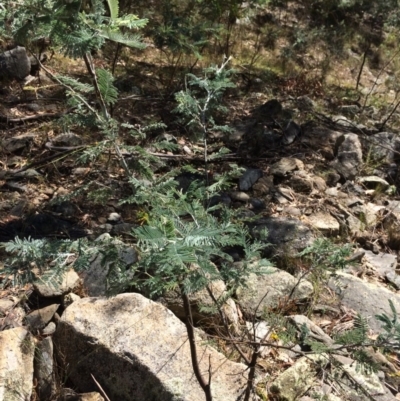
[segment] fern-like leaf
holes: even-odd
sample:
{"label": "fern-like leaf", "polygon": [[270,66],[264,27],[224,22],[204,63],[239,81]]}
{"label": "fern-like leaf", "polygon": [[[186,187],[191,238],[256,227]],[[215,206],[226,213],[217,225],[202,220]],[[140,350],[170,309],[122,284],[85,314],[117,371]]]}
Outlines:
{"label": "fern-like leaf", "polygon": [[94,89],[92,85],[83,83],[71,77],[66,76],[62,75],[56,75],[55,77],[65,85],[69,87],[78,92],[85,94],[93,93]]}
{"label": "fern-like leaf", "polygon": [[107,3],[109,8],[111,20],[114,20],[118,18],[119,10],[119,5],[118,0],[107,0]]}
{"label": "fern-like leaf", "polygon": [[117,88],[113,84],[114,78],[112,74],[106,70],[100,68],[96,70],[98,81],[100,91],[104,101],[108,105],[113,104],[117,101],[118,97],[118,92]]}
{"label": "fern-like leaf", "polygon": [[141,41],[141,35],[132,35],[124,34],[119,31],[117,31],[107,28],[103,28],[98,31],[99,35],[104,38],[130,47],[139,49],[143,49],[147,46]]}

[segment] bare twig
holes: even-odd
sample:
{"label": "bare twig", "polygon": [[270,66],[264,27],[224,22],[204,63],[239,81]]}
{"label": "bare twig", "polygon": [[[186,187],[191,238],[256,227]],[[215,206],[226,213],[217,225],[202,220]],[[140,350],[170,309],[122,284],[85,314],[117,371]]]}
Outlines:
{"label": "bare twig", "polygon": [[105,392],[102,387],[92,374],[91,375],[91,376],[95,383],[106,400],[107,401],[111,401]]}
{"label": "bare twig", "polygon": [[249,401],[254,384],[255,377],[256,371],[256,364],[259,356],[259,352],[260,346],[256,344],[254,351],[253,351],[251,360],[249,366],[248,364],[249,370],[248,378],[247,380],[247,384],[244,397],[244,401]]}
{"label": "bare twig", "polygon": [[365,108],[369,97],[373,91],[380,77],[384,71],[388,66],[397,56],[400,52],[400,50],[398,50],[381,69],[376,77],[375,81],[368,94],[367,94],[365,99],[364,102],[362,110],[366,109]]}
{"label": "bare twig", "polygon": [[371,45],[370,41],[367,47],[364,52],[362,61],[357,78],[355,90],[357,91],[359,86],[360,81],[363,69],[366,61],[367,55],[370,49]]}
{"label": "bare twig", "polygon": [[186,326],[190,348],[192,365],[194,373],[198,382],[204,393],[207,401],[212,401],[213,397],[211,391],[211,376],[212,378],[211,366],[209,366],[209,375],[208,384],[205,380],[201,372],[197,355],[196,343],[194,331],[193,320],[191,308],[189,299],[182,286],[180,290],[184,306],[185,313],[186,319]]}

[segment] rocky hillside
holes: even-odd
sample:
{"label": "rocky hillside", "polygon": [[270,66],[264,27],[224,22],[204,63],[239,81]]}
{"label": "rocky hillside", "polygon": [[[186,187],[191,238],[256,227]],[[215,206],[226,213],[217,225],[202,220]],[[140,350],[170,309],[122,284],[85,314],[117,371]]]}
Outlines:
{"label": "rocky hillside", "polygon": [[[0,138],[1,142],[0,199],[0,236],[2,258],[0,280],[0,401],[27,400],[189,401],[278,400],[394,400],[400,398],[399,327],[397,316],[400,306],[398,263],[400,244],[399,150],[397,93],[388,92],[385,82],[396,76],[393,71],[364,66],[357,78],[358,99],[336,91],[327,83],[304,75],[272,77],[259,71],[233,74],[219,100],[226,110],[217,109],[212,129],[200,119],[205,135],[199,141],[177,111],[179,100],[159,90],[162,65],[156,63],[153,49],[135,59],[135,66],[119,74],[113,85],[120,91],[106,109],[119,126],[116,132],[91,124],[93,115],[82,111],[82,104],[96,115],[104,104],[96,93],[96,73],[88,77],[85,67],[103,67],[102,53],[84,59],[86,63],[56,55],[51,59],[30,57],[25,48],[21,46],[0,53]],[[185,259],[180,275],[197,279],[190,287],[180,276],[175,283],[157,274],[175,261],[166,256],[165,249],[180,238],[175,231],[183,232],[187,254],[176,252],[176,260]],[[351,49],[330,76],[352,81],[357,75],[351,64],[362,61],[362,54]],[[171,237],[158,250],[162,261],[143,268],[149,246],[138,234],[153,234],[153,244],[160,244],[159,226]],[[208,259],[206,269],[191,259],[190,247],[199,254],[218,238],[224,245]],[[185,213],[176,211],[178,221],[171,235],[171,222],[176,210],[157,216],[155,206],[189,200]],[[201,224],[196,212],[213,225],[212,235],[192,239],[189,227]],[[238,221],[246,234],[244,246],[237,246],[235,230],[218,231],[229,214],[233,228]],[[227,175],[229,185],[219,186],[209,197],[199,190],[215,185]],[[246,244],[259,244],[257,257],[246,255]],[[173,181],[177,190],[170,199],[161,190]],[[77,82],[81,84],[82,103],[73,103]],[[69,72],[71,80],[62,79],[53,72],[61,68]],[[203,195],[190,198],[193,187]],[[158,278],[153,287],[142,284]]]}

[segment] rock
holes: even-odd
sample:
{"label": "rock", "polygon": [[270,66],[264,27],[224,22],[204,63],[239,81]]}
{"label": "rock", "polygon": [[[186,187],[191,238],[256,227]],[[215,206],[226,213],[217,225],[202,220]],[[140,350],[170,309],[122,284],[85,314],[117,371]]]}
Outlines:
{"label": "rock", "polygon": [[364,229],[373,226],[377,224],[379,215],[381,210],[382,210],[386,207],[378,205],[369,202],[369,203],[362,205],[358,205],[351,207],[351,212],[360,219],[360,220],[364,225]]}
{"label": "rock", "polygon": [[345,202],[346,207],[351,208],[363,205],[364,203],[364,201],[358,197],[356,196],[347,197],[347,195],[346,194],[342,194],[345,195],[343,198]]}
{"label": "rock", "polygon": [[53,281],[44,283],[39,281],[34,283],[34,288],[37,293],[43,297],[51,297],[60,296],[72,291],[77,288],[80,283],[80,279],[77,273],[72,269],[70,269],[64,274],[61,282]]}
{"label": "rock", "polygon": [[377,176],[365,176],[367,177],[362,177],[358,178],[357,182],[364,185],[364,186],[368,188],[373,189],[384,191],[388,188],[390,184],[385,180]]}
{"label": "rock", "polygon": [[257,181],[259,179],[263,176],[263,174],[262,170],[258,169],[248,168],[245,172],[239,179],[239,187],[240,191],[246,191],[250,189]]}
{"label": "rock", "polygon": [[266,205],[264,201],[261,199],[255,198],[251,198],[250,201],[250,207],[252,210],[259,211],[263,209],[265,209]]}
{"label": "rock", "polygon": [[83,284],[89,296],[105,296],[110,289],[111,289],[109,285],[110,274],[112,274],[112,269],[115,263],[122,263],[125,267],[127,269],[135,263],[138,259],[137,253],[134,248],[128,246],[118,240],[113,240],[107,233],[101,240],[97,239],[98,242],[102,241],[109,242],[110,247],[115,247],[115,249],[118,253],[118,261],[112,260],[108,260],[105,264],[103,263],[104,255],[100,253],[91,260],[90,267],[82,273],[83,280]]}
{"label": "rock", "polygon": [[111,225],[110,229],[110,233],[115,236],[119,236],[129,234],[132,232],[133,228],[137,227],[137,225],[130,223],[118,223],[120,224]]}
{"label": "rock", "polygon": [[399,296],[388,289],[378,285],[364,281],[347,273],[337,272],[336,278],[329,281],[329,286],[336,291],[343,305],[354,310],[370,320],[368,320],[370,328],[379,334],[382,330],[382,323],[377,320],[375,316],[384,313],[391,317],[393,316],[389,304],[389,299],[392,300],[397,311],[400,311],[400,300]]}
{"label": "rock", "polygon": [[34,367],[34,375],[36,379],[37,383],[36,388],[37,395],[40,400],[46,400],[50,399],[55,392],[56,388],[54,379],[53,366],[53,343],[51,337],[48,337],[36,344]]}
{"label": "rock", "polygon": [[[320,354],[300,358],[296,363],[278,377],[270,386],[270,391],[275,398],[283,399],[289,401],[301,400],[305,401],[309,401],[310,397],[298,397],[303,394],[312,394],[312,400],[317,399],[325,399],[329,401],[351,400],[368,401],[372,399],[378,401],[392,401],[393,397],[391,394],[380,381],[378,375],[374,373],[363,373],[358,367],[356,362],[350,358],[335,354],[333,357],[336,361],[332,363],[331,358],[326,354]],[[334,378],[340,382],[340,389],[339,393],[341,397],[333,394],[331,383],[322,383],[317,374],[330,363],[330,372]]]}
{"label": "rock", "polygon": [[285,145],[289,145],[293,143],[301,133],[301,127],[296,123],[292,120],[290,120],[283,132],[282,144]]}
{"label": "rock", "polygon": [[[95,227],[94,228],[94,234],[97,235],[102,234],[100,235],[106,234],[110,235],[111,231],[112,231],[113,227],[112,225],[107,223],[108,224],[100,224],[99,226]],[[103,221],[103,218],[99,217],[101,218],[98,219],[100,223]],[[104,220],[104,221],[106,221],[105,217]]]}
{"label": "rock", "polygon": [[193,153],[191,149],[186,145],[185,144],[182,148],[182,149],[185,153],[190,155],[191,154]]}
{"label": "rock", "polygon": [[391,163],[399,161],[399,155],[395,152],[400,152],[400,139],[397,134],[390,132],[381,132],[374,135],[368,137],[368,142],[365,142],[364,147],[369,151],[372,156],[374,162],[382,162]]}
{"label": "rock", "polygon": [[341,175],[343,177],[347,180],[353,180],[357,176],[359,168],[362,163],[362,149],[360,141],[358,135],[354,134],[346,134],[339,137],[336,145],[337,151],[337,156],[335,160],[330,163]]}
{"label": "rock", "polygon": [[0,315],[5,315],[8,311],[12,309],[15,303],[13,300],[4,298],[2,299],[0,299]]}
{"label": "rock", "polygon": [[293,172],[295,170],[302,170],[304,169],[304,165],[302,161],[298,159],[294,158],[285,158],[287,157],[283,158],[279,161],[271,166],[270,171],[272,175],[280,177],[284,177],[289,173]]}
{"label": "rock", "polygon": [[25,77],[22,81],[23,86],[25,86],[29,84],[37,79],[37,77],[30,75],[29,75]]}
{"label": "rock", "polygon": [[95,392],[91,392],[89,393],[85,393],[80,395],[80,397],[79,401],[104,401],[104,399],[99,393]]}
{"label": "rock", "polygon": [[[350,358],[339,355],[335,355],[334,357],[338,363],[337,367],[333,373],[338,377],[343,385],[343,390],[350,399],[360,399],[360,401],[368,401],[372,398],[377,401],[392,401],[393,397],[380,381],[378,375],[372,372],[368,374],[359,369],[356,362]],[[360,393],[360,388],[364,389],[361,395]]]}
{"label": "rock", "polygon": [[294,365],[289,368],[281,374],[270,385],[270,392],[274,399],[280,399],[288,401],[296,401],[299,397],[299,396],[304,394],[318,382],[317,373],[321,368],[321,364],[323,366],[327,364],[329,360],[325,355],[310,355],[306,357],[303,357],[296,361]]}
{"label": "rock", "polygon": [[283,186],[277,186],[276,188],[275,186],[274,197],[275,199],[278,203],[283,204],[294,201],[294,195],[292,190]]}
{"label": "rock", "polygon": [[53,335],[56,329],[56,324],[54,322],[50,322],[41,332],[42,335],[44,336]]}
{"label": "rock", "polygon": [[252,188],[254,192],[258,195],[264,195],[268,194],[273,190],[274,186],[273,180],[273,176],[263,176],[254,184]]}
{"label": "rock", "polygon": [[110,213],[107,219],[107,222],[111,224],[116,224],[121,221],[121,215],[119,213],[113,212],[111,213]]}
{"label": "rock", "polygon": [[358,235],[365,230],[365,223],[362,222],[357,218],[353,215],[350,214],[346,219],[347,226],[349,230],[352,235]]}
{"label": "rock", "polygon": [[53,317],[57,310],[60,305],[58,304],[53,304],[46,307],[36,310],[32,311],[32,312],[25,316],[25,323],[29,326],[32,331],[43,329],[50,321]]}
{"label": "rock", "polygon": [[303,214],[302,213],[300,209],[290,205],[283,208],[283,213],[284,213],[289,216],[292,217],[294,216],[299,217]]}
{"label": "rock", "polygon": [[[265,343],[270,340],[270,338],[273,333],[273,328],[263,321],[257,322],[246,322],[246,327],[248,336],[250,341],[256,341],[261,343]],[[260,357],[263,358],[266,356],[270,348],[266,346],[261,346],[259,350]]]}
{"label": "rock", "polygon": [[39,105],[40,104],[34,103],[28,103],[25,107],[30,111],[35,112],[39,112],[41,109]]}
{"label": "rock", "polygon": [[323,235],[331,236],[339,234],[340,226],[339,222],[330,214],[325,212],[318,212],[308,217],[308,221],[309,220],[314,229],[318,230]]}
{"label": "rock", "polygon": [[33,338],[25,328],[20,327],[0,332],[0,398],[5,401],[20,400],[31,400],[32,391],[34,352],[35,347]]}
{"label": "rock", "polygon": [[398,275],[396,271],[397,265],[397,256],[393,254],[383,253],[374,254],[373,252],[366,250],[364,256],[365,260],[382,278],[387,280],[393,284],[397,289],[400,289],[400,275]]}
{"label": "rock", "polygon": [[323,343],[328,346],[332,346],[333,340],[318,326],[304,315],[293,315],[288,317],[289,321],[291,321],[296,327],[298,332],[302,331],[304,326],[309,330],[307,336],[312,338],[312,339]]}
{"label": "rock", "polygon": [[26,53],[26,48],[19,46],[13,49],[0,54],[0,77],[9,78],[14,78],[20,80],[22,80],[30,74],[31,66],[30,60]]}
{"label": "rock", "polygon": [[9,310],[5,317],[4,316],[1,326],[3,331],[9,329],[23,326],[23,321],[26,314],[23,308],[18,306],[19,307],[14,307],[13,309]]}
{"label": "rock", "polygon": [[252,235],[256,238],[260,239],[261,232],[267,230],[267,236],[265,240],[263,239],[268,246],[266,247],[265,252],[266,256],[269,257],[278,255],[295,256],[296,254],[312,244],[314,240],[314,237],[309,227],[308,227],[299,220],[292,218],[274,217],[260,219],[251,224],[250,228]]}
{"label": "rock", "polygon": [[327,185],[325,180],[321,177],[317,176],[312,176],[311,179],[313,187],[315,190],[323,192],[327,189]]}
{"label": "rock", "polygon": [[29,147],[33,144],[33,142],[37,135],[32,133],[24,133],[2,141],[2,146],[5,151],[9,153],[13,153]]}
{"label": "rock", "polygon": [[253,114],[258,120],[261,120],[265,122],[272,122],[277,119],[282,112],[283,110],[282,104],[276,99],[271,99],[256,109]]}
{"label": "rock", "polygon": [[386,208],[388,212],[393,214],[395,216],[400,220],[400,201],[392,201],[390,200],[386,202]]}
{"label": "rock", "polygon": [[57,136],[53,138],[51,142],[53,146],[60,147],[70,147],[79,146],[83,144],[83,140],[82,139],[79,135],[72,133],[66,133],[58,135]]}
{"label": "rock", "polygon": [[70,192],[71,191],[61,186],[57,188],[55,194],[53,195],[57,196],[61,196],[68,195]]}
{"label": "rock", "polygon": [[270,273],[260,276],[251,273],[245,281],[245,286],[238,289],[236,295],[243,312],[251,316],[255,315],[260,317],[267,311],[276,307],[287,301],[302,301],[309,298],[313,292],[313,287],[311,283],[305,280],[300,281],[290,274],[282,270],[271,268]]}
{"label": "rock", "polygon": [[[192,309],[193,321],[197,324],[206,324],[208,326],[213,325],[217,325],[221,326],[220,316],[217,311],[210,311],[215,307],[215,303],[208,293],[207,289],[202,289],[202,290],[189,294],[189,299]],[[170,310],[181,320],[185,320],[185,314],[183,302],[179,290],[171,291],[163,295],[162,302]],[[217,300],[226,295],[226,284],[221,280],[211,281],[209,287],[211,292]],[[238,319],[236,306],[233,300],[229,300],[232,302],[226,302],[222,309],[227,311],[226,317],[229,324],[237,324],[239,319]],[[203,308],[209,309],[205,312]]]}
{"label": "rock", "polygon": [[334,159],[335,153],[335,145],[338,138],[343,135],[341,132],[335,131],[328,128],[319,126],[314,122],[310,122],[303,125],[302,126],[301,144],[302,143],[307,146],[311,149],[319,153],[328,160]]}
{"label": "rock", "polygon": [[350,117],[354,117],[360,112],[360,108],[358,105],[354,104],[352,105],[344,105],[340,107],[340,112],[345,116]]}
{"label": "rock", "polygon": [[[72,384],[84,392],[95,391],[96,387],[91,377],[92,373],[112,400],[161,401],[175,400],[188,401],[204,401],[204,395],[193,373],[189,346],[185,325],[166,308],[145,298],[141,294],[125,293],[110,299],[100,299],[86,298],[74,303],[65,310],[54,337],[55,348],[58,353],[64,356],[62,364]],[[200,370],[207,378],[210,367],[213,372],[211,387],[214,401],[238,400],[242,399],[247,376],[245,365],[228,361],[226,357],[202,342],[196,334]]]}
{"label": "rock", "polygon": [[243,202],[247,202],[250,200],[250,196],[244,192],[240,191],[233,191],[229,193],[230,198],[237,201]]}
{"label": "rock", "polygon": [[72,168],[71,174],[75,176],[84,176],[88,174],[91,170],[91,168],[85,167],[78,167],[73,169]]}
{"label": "rock", "polygon": [[355,123],[349,119],[342,115],[334,115],[336,116],[332,116],[332,120],[338,127],[339,125],[339,129],[343,128],[346,129],[351,129],[349,130],[356,128],[356,123]]}
{"label": "rock", "polygon": [[288,181],[287,180],[287,184],[297,193],[300,193],[309,194],[313,191],[314,187],[312,177],[304,171],[295,171]]}
{"label": "rock", "polygon": [[58,216],[68,218],[76,216],[79,212],[79,207],[70,201],[59,201],[58,199],[54,199],[55,203],[51,207],[52,212],[57,214]]}
{"label": "rock", "polygon": [[70,388],[60,388],[59,391],[59,395],[57,399],[57,401],[81,401],[81,399],[80,395]]}
{"label": "rock", "polygon": [[62,304],[63,308],[66,308],[74,302],[82,298],[80,296],[73,293],[67,293],[69,294],[65,294],[62,298]]}
{"label": "rock", "polygon": [[327,181],[326,181],[328,186],[331,187],[336,187],[336,186],[339,182],[341,177],[340,176],[336,171],[332,171],[328,173],[327,177]]}
{"label": "rock", "polygon": [[301,96],[296,99],[296,104],[299,110],[302,111],[312,111],[315,107],[315,105],[312,99],[311,100],[308,96],[304,95],[305,96]]}

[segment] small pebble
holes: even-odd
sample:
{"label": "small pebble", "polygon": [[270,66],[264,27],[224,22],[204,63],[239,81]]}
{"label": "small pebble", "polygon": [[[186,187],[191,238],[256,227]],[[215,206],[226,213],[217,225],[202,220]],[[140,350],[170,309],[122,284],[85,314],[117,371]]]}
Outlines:
{"label": "small pebble", "polygon": [[246,202],[250,200],[250,196],[244,192],[240,191],[233,191],[229,194],[231,198],[231,199],[243,202]]}
{"label": "small pebble", "polygon": [[107,219],[108,222],[114,224],[118,223],[121,219],[121,215],[115,212],[111,212],[113,213],[110,213]]}

